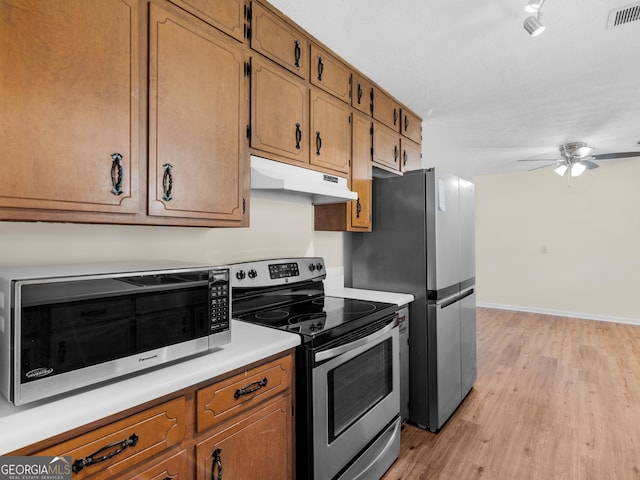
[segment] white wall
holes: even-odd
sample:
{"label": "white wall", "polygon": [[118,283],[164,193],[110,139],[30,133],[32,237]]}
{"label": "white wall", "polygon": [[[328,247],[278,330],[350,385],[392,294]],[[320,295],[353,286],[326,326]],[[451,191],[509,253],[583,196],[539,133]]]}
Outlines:
{"label": "white wall", "polygon": [[250,228],[206,228],[94,225],[48,223],[0,222],[0,267],[5,265],[57,264],[90,262],[163,259],[220,264],[257,259],[290,256],[323,256],[328,267],[343,267],[343,234],[334,232],[313,232],[313,208],[309,199],[289,194],[253,191],[251,197]]}
{"label": "white wall", "polygon": [[634,323],[640,323],[640,193],[640,160],[629,159],[601,163],[601,167],[571,179],[570,185],[550,169],[528,172],[476,177],[477,267],[478,303],[484,305]]}

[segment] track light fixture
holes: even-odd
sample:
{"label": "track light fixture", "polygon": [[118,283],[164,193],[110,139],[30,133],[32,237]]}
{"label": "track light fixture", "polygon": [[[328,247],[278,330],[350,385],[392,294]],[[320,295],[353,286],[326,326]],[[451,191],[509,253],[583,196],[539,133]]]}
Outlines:
{"label": "track light fixture", "polygon": [[540,9],[545,0],[529,0],[528,4],[525,7],[525,11],[538,14],[535,16],[530,16],[526,18],[523,25],[525,29],[530,35],[530,36],[534,37],[540,34],[544,31],[546,27],[541,23],[540,18],[541,13]]}

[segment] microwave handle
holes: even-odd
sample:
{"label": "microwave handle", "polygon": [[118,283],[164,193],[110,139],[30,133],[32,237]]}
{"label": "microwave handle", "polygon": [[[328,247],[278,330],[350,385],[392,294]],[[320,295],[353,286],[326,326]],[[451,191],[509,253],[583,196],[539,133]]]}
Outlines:
{"label": "microwave handle", "polygon": [[367,344],[372,343],[376,340],[384,336],[399,324],[396,316],[393,322],[386,326],[382,329],[367,336],[349,343],[316,353],[314,357],[316,362],[319,362],[333,358],[354,349]]}

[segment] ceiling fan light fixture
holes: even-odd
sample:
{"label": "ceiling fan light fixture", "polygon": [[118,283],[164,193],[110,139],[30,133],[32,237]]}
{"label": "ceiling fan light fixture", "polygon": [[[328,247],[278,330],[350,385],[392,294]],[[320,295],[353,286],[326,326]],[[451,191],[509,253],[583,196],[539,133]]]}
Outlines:
{"label": "ceiling fan light fixture", "polygon": [[523,25],[525,29],[530,35],[532,38],[540,34],[544,31],[546,27],[542,24],[538,18],[531,16],[526,18]]}
{"label": "ceiling fan light fixture", "polygon": [[586,170],[586,166],[584,164],[580,163],[574,163],[571,167],[571,176],[574,177],[581,175]]}
{"label": "ceiling fan light fixture", "polygon": [[564,176],[565,172],[566,174],[567,168],[568,168],[566,164],[562,164],[554,169],[554,172],[558,174],[560,176]]}
{"label": "ceiling fan light fixture", "polygon": [[529,0],[527,5],[525,6],[524,10],[531,13],[535,13],[539,11],[541,7],[544,2],[544,0]]}

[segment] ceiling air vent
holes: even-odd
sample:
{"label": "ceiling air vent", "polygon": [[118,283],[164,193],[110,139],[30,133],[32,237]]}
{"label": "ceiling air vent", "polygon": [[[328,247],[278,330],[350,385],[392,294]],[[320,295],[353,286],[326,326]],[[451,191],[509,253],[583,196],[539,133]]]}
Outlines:
{"label": "ceiling air vent", "polygon": [[609,12],[608,24],[607,28],[610,28],[621,25],[636,21],[640,21],[640,3],[636,3],[615,9]]}

